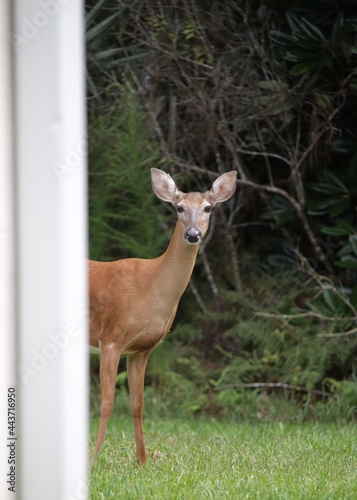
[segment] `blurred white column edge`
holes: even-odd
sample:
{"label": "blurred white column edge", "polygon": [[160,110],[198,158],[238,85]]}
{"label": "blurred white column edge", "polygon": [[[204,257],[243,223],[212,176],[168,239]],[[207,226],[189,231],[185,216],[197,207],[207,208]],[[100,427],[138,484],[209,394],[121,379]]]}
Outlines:
{"label": "blurred white column edge", "polygon": [[86,260],[87,250],[86,127],[85,104],[84,9],[83,0],[8,0],[12,10],[12,25],[8,36],[13,58],[12,87],[14,108],[15,222],[16,288],[15,292],[16,324],[16,376],[17,396],[16,495],[20,500],[85,500],[87,496],[88,360]]}
{"label": "blurred white column edge", "polygon": [[12,99],[11,64],[10,46],[7,35],[10,30],[10,11],[8,2],[0,2],[0,66],[1,70],[0,87],[0,212],[0,335],[1,342],[0,355],[0,438],[0,497],[6,500],[15,496],[13,492],[7,488],[11,486],[12,460],[8,438],[8,431],[7,398],[8,389],[16,387],[15,364],[15,305],[14,284],[15,280],[14,207],[14,193],[13,160],[12,150],[13,146],[11,104]]}

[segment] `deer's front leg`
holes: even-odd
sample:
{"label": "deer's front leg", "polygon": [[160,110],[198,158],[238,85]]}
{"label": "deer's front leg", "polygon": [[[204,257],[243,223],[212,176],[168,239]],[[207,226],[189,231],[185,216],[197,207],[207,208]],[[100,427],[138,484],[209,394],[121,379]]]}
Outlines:
{"label": "deer's front leg", "polygon": [[142,421],[144,398],[144,379],[148,358],[151,351],[149,350],[144,352],[128,355],[127,362],[127,367],[130,396],[131,409],[133,418],[136,446],[137,459],[140,464],[144,465],[146,462],[146,455]]}
{"label": "deer's front leg", "polygon": [[100,372],[101,399],[100,410],[100,424],[94,454],[96,456],[103,444],[105,438],[106,428],[114,407],[115,393],[115,385],[118,367],[121,351],[112,344],[107,345],[102,344],[101,349]]}

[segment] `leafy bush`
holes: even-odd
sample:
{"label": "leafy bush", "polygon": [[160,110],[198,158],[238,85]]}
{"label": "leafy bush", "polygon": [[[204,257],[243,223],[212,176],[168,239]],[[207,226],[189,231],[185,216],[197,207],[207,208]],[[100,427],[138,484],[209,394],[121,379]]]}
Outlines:
{"label": "leafy bush", "polygon": [[[103,260],[132,256],[155,257],[164,249],[169,239],[167,212],[154,198],[148,183],[150,166],[168,168],[173,175],[179,175],[184,190],[205,190],[217,174],[235,167],[239,174],[237,195],[213,214],[208,248],[203,244],[189,290],[179,310],[180,329],[167,340],[174,355],[157,350],[148,369],[152,395],[158,405],[172,400],[172,408],[183,408],[190,413],[208,411],[218,414],[233,410],[246,398],[251,413],[274,414],[265,404],[267,391],[288,391],[284,397],[302,406],[304,418],[320,408],[322,400],[332,412],[332,402],[338,401],[336,413],[347,413],[356,418],[349,391],[353,386],[357,343],[357,168],[357,130],[356,19],[351,2],[318,1],[234,2],[167,2],[95,0],[87,2],[90,92],[101,99],[89,100],[90,178],[90,257]],[[241,384],[261,384],[260,389],[244,388]],[[278,383],[296,387],[288,390]]]}
{"label": "leafy bush", "polygon": [[128,257],[154,258],[165,248],[169,237],[166,232],[167,211],[158,202],[151,188],[150,175],[150,167],[164,167],[166,163],[161,160],[157,146],[150,139],[147,124],[147,117],[139,110],[134,96],[119,89],[122,99],[109,107],[104,113],[93,120],[89,132],[89,140],[90,148],[89,161],[90,254],[93,260],[111,260]]}

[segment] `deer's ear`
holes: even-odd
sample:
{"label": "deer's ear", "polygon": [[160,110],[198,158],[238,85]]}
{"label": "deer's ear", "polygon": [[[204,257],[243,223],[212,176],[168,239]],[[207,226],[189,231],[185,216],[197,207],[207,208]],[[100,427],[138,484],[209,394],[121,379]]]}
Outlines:
{"label": "deer's ear", "polygon": [[157,197],[163,201],[175,203],[180,199],[180,192],[177,188],[175,183],[171,176],[163,171],[152,167],[151,172],[151,177],[152,187]]}
{"label": "deer's ear", "polygon": [[227,200],[234,194],[236,187],[237,171],[232,171],[227,173],[223,174],[215,180],[210,191],[207,192],[206,195],[209,200],[212,204],[223,202]]}

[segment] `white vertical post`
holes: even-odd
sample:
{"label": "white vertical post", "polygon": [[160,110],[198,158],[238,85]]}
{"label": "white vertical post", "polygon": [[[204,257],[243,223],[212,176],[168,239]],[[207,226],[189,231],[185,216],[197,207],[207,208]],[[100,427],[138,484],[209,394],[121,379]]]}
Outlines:
{"label": "white vertical post", "polygon": [[1,437],[0,462],[0,498],[4,500],[13,499],[17,495],[13,491],[16,485],[15,481],[13,457],[14,450],[9,440],[10,432],[8,425],[14,422],[8,418],[7,409],[7,389],[16,387],[15,364],[15,307],[14,284],[15,279],[14,210],[14,203],[13,160],[12,149],[13,145],[11,107],[12,96],[11,65],[11,55],[8,34],[10,30],[10,3],[2,1],[0,5],[0,66],[1,70],[0,87],[0,221],[0,335],[1,342],[0,353],[0,433]]}
{"label": "white vertical post", "polygon": [[84,13],[82,0],[14,0],[14,24],[10,36],[15,62],[15,94],[16,110],[15,121],[18,281],[18,376],[19,394],[18,471],[17,486],[21,500],[81,500],[86,498],[87,443],[87,402],[86,253],[87,245],[86,216],[86,164],[84,43],[83,28]]}

